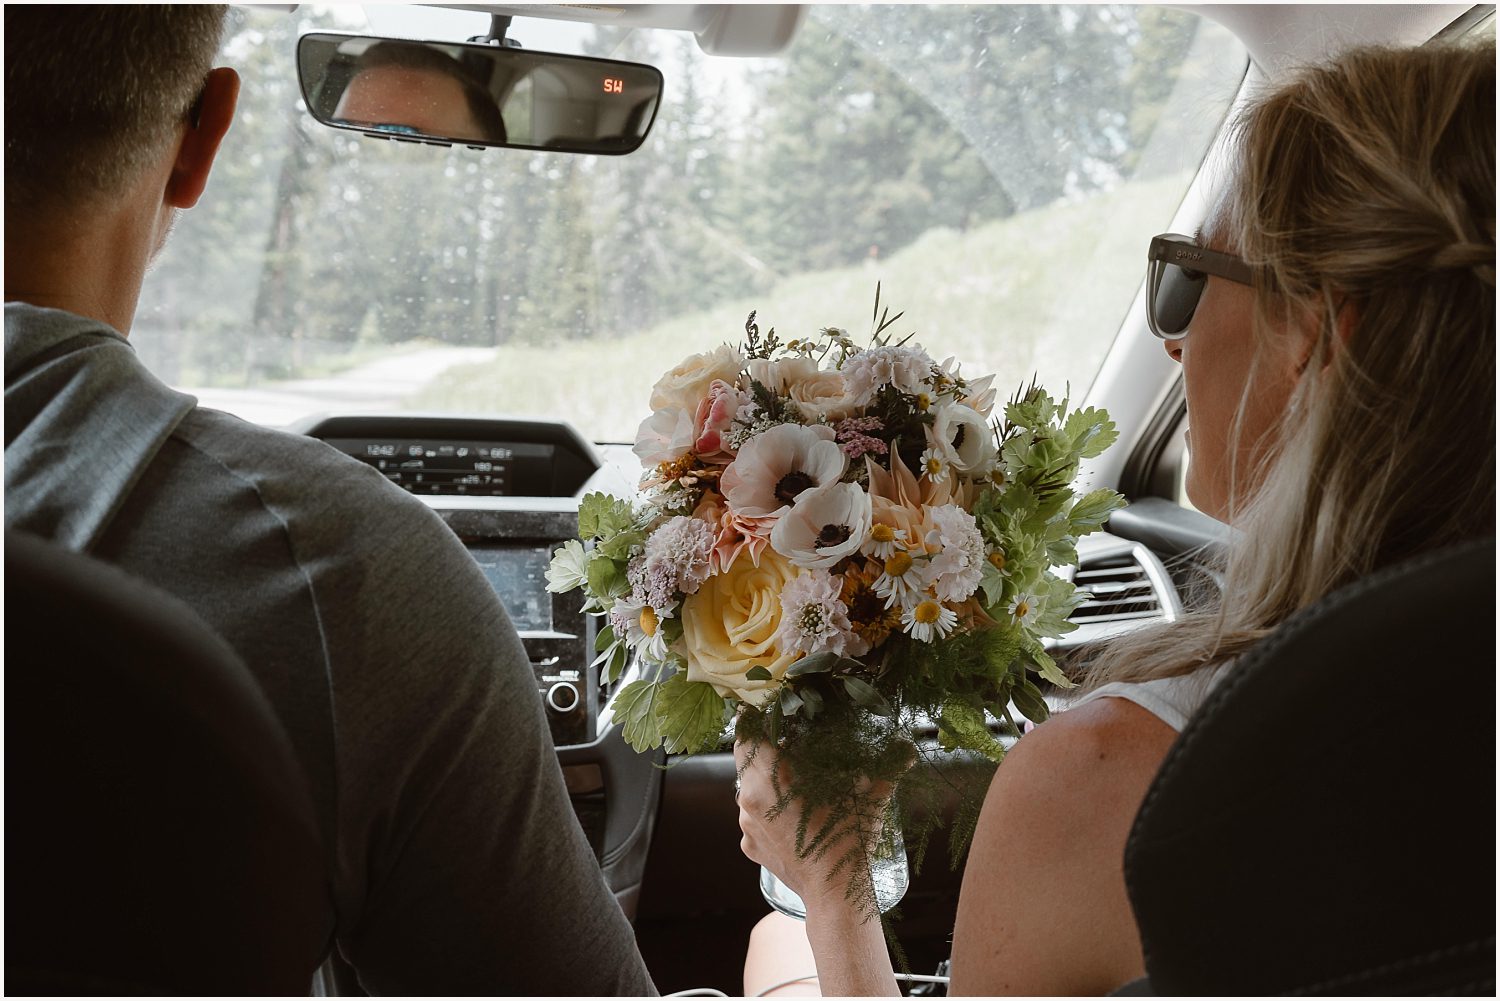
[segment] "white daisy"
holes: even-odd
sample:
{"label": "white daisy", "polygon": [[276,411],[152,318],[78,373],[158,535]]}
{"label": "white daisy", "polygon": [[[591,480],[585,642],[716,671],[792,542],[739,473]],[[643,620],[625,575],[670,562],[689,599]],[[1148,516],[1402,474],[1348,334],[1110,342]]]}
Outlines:
{"label": "white daisy", "polygon": [[881,575],[877,578],[872,587],[875,593],[885,599],[885,607],[890,608],[899,604],[904,608],[920,600],[929,585],[927,561],[916,561],[907,551],[901,550],[884,561]]}
{"label": "white daisy", "polygon": [[861,553],[883,561],[888,559],[907,546],[908,539],[906,530],[897,528],[883,523],[876,523],[872,525],[870,533],[861,547]]}
{"label": "white daisy", "polygon": [[937,639],[945,638],[956,625],[957,617],[955,612],[941,604],[931,596],[927,596],[903,610],[902,621],[903,629],[917,641],[930,643]]}
{"label": "white daisy", "polygon": [[664,631],[661,627],[662,619],[672,617],[672,613],[658,614],[658,610],[649,605],[644,605],[628,599],[618,599],[610,615],[617,636],[623,637],[629,647],[636,650],[646,659],[657,662],[665,661],[668,650]]}
{"label": "white daisy", "polygon": [[945,449],[935,445],[922,453],[920,469],[921,474],[932,483],[942,483],[946,478],[950,468],[950,459]]}
{"label": "white daisy", "polygon": [[1040,612],[1040,602],[1035,595],[1023,592],[1017,594],[1007,608],[1017,624],[1029,626],[1034,623]]}

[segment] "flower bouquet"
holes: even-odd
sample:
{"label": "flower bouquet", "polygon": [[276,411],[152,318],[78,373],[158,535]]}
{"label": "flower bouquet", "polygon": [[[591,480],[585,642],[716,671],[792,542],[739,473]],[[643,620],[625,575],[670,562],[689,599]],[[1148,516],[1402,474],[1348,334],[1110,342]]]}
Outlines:
{"label": "flower bouquet", "polygon": [[[632,747],[688,754],[719,748],[732,720],[740,736],[775,751],[796,776],[791,788],[779,788],[774,815],[799,802],[797,849],[805,855],[841,851],[832,871],[850,873],[850,898],[880,910],[862,851],[876,855],[902,834],[918,865],[937,816],[935,797],[952,792],[954,770],[935,767],[940,750],[997,763],[1004,752],[990,721],[1016,731],[1015,711],[1039,723],[1049,712],[1033,676],[1070,688],[1041,641],[1074,629],[1067,616],[1082,598],[1050,568],[1076,563],[1076,538],[1097,529],[1124,500],[1110,489],[1074,496],[1079,460],[1100,454],[1117,436],[1105,411],[1068,408],[1034,385],[1018,392],[995,417],[992,376],[968,380],[952,359],[938,363],[909,339],[898,343],[887,333],[899,318],[880,311],[878,289],[870,343],[862,348],[837,327],[782,344],[772,328],[764,338],[750,313],[744,343],[692,356],[657,381],[634,447],[645,468],[641,495],[632,501],[593,493],[579,505],[580,536],[557,551],[547,576],[551,591],[585,590],[587,610],[607,616],[596,645],[605,682],[617,680],[634,656],[640,675],[617,693],[614,713]],[[970,769],[951,843],[955,866],[975,822],[988,774]],[[872,789],[894,786],[896,795],[877,798]]]}

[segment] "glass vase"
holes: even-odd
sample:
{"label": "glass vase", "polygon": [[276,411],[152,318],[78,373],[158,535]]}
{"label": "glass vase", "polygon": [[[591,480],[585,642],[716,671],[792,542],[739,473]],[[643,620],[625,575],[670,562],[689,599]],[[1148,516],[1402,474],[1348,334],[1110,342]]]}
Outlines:
{"label": "glass vase", "polygon": [[[888,911],[901,900],[909,886],[909,871],[907,855],[901,830],[899,826],[892,828],[890,840],[881,839],[869,866],[878,908],[881,913]],[[762,865],[760,877],[760,888],[767,903],[778,912],[800,920],[806,920],[806,907],[801,898],[768,869]]]}

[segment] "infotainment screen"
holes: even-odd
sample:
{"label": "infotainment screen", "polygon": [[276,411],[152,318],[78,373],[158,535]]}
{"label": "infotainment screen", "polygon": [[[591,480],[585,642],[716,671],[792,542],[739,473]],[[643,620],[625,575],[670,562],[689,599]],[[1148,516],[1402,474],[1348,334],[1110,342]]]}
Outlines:
{"label": "infotainment screen", "polygon": [[501,600],[517,630],[523,633],[552,631],[552,596],[546,589],[545,573],[550,563],[551,547],[544,545],[470,545],[469,550]]}

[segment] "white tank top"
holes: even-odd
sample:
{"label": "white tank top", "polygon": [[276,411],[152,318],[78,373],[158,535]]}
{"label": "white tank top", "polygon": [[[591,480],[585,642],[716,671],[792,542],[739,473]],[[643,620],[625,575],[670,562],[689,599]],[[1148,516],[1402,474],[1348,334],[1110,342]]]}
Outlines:
{"label": "white tank top", "polygon": [[1106,684],[1065,705],[1064,709],[1071,709],[1100,698],[1121,698],[1133,702],[1150,712],[1176,731],[1181,732],[1190,716],[1201,706],[1225,672],[1221,669],[1228,665],[1212,665],[1185,675],[1139,682],[1115,682]]}

